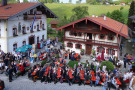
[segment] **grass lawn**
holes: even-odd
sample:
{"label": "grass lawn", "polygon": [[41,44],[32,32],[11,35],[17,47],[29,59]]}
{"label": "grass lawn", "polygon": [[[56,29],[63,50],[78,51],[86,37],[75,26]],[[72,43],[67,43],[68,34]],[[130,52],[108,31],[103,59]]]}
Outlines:
{"label": "grass lawn", "polygon": [[129,6],[122,6],[116,5],[118,6],[104,5],[96,5],[82,4],[67,4],[53,3],[49,3],[45,4],[48,8],[52,10],[59,18],[63,18],[63,16],[67,15],[65,16],[69,17],[73,15],[72,9],[77,6],[88,6],[89,10],[88,8],[89,16],[92,16],[93,14],[97,16],[99,16],[103,14],[106,14],[108,11],[111,12],[115,10],[120,9],[122,7],[124,7],[123,12],[122,10],[124,18],[127,20],[128,14]]}

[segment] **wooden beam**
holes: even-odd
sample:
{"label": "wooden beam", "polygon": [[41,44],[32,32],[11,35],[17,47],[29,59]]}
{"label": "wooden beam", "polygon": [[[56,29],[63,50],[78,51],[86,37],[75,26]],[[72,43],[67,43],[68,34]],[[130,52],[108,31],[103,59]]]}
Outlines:
{"label": "wooden beam", "polygon": [[73,27],[74,29],[74,25],[73,23]]}
{"label": "wooden beam", "polygon": [[87,18],[86,20],[86,25],[87,23]]}
{"label": "wooden beam", "polygon": [[102,26],[100,24],[100,32],[102,30]]}
{"label": "wooden beam", "polygon": [[116,35],[118,39],[118,32]]}

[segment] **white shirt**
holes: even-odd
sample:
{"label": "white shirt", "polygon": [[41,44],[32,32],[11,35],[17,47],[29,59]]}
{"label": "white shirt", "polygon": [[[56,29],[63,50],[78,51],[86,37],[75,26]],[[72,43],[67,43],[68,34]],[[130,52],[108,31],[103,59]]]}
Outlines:
{"label": "white shirt", "polygon": [[106,66],[103,66],[103,70],[105,73],[106,67]]}
{"label": "white shirt", "polygon": [[99,66],[99,62],[96,62],[96,66]]}

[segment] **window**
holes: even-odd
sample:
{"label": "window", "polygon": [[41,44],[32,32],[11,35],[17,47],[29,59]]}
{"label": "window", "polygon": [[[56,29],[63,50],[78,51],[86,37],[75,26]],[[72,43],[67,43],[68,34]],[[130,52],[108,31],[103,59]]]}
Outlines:
{"label": "window", "polygon": [[1,49],[1,44],[0,46],[0,51]]}
{"label": "window", "polygon": [[26,41],[23,41],[22,44],[23,46],[26,45]]}
{"label": "window", "polygon": [[108,54],[112,54],[111,55],[113,54],[113,49],[108,49]]}
{"label": "window", "polygon": [[18,31],[21,32],[21,23],[19,21],[18,26]]}
{"label": "window", "polygon": [[99,52],[101,53],[103,49],[103,47],[99,47]]}
{"label": "window", "polygon": [[30,14],[33,14],[33,10],[30,10]]}
{"label": "window", "polygon": [[42,35],[42,40],[44,40],[44,35]]}
{"label": "window", "polygon": [[24,25],[22,28],[22,33],[25,34],[26,34],[26,29]]}
{"label": "window", "polygon": [[17,43],[13,44],[13,50],[14,52],[17,48]]}
{"label": "window", "polygon": [[1,28],[0,30],[0,38],[1,36]]}
{"label": "window", "polygon": [[42,29],[45,30],[44,25],[43,23],[42,25]]}
{"label": "window", "polygon": [[105,35],[104,34],[100,34],[100,39],[105,39]]}
{"label": "window", "polygon": [[78,36],[82,36],[82,33],[80,32],[76,35]]}
{"label": "window", "polygon": [[76,44],[76,49],[82,49],[82,45],[80,44]]}
{"label": "window", "polygon": [[39,29],[39,25],[37,25],[37,31],[41,31]]}
{"label": "window", "polygon": [[13,28],[13,36],[17,36],[17,28]]}
{"label": "window", "polygon": [[103,50],[106,50],[102,47],[97,47],[97,52],[102,53]]}
{"label": "window", "polygon": [[74,35],[74,31],[73,33],[71,30],[70,35]]}
{"label": "window", "polygon": [[108,35],[108,40],[114,40],[114,36],[112,35]]}
{"label": "window", "polygon": [[73,44],[71,43],[67,43],[67,47],[73,48]]}
{"label": "window", "polygon": [[37,43],[39,43],[39,37],[37,37]]}

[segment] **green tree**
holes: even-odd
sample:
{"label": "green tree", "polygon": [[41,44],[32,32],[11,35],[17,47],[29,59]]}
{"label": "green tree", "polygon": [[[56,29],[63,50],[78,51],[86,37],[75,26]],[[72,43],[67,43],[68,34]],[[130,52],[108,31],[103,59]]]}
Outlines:
{"label": "green tree", "polygon": [[76,19],[80,19],[85,17],[89,15],[88,11],[88,7],[86,6],[78,6],[72,9],[73,13],[76,13],[74,15],[78,18]]}
{"label": "green tree", "polygon": [[106,16],[109,17],[111,16],[111,13],[109,12],[107,12]]}
{"label": "green tree", "polygon": [[124,23],[125,20],[123,16],[121,11],[119,10],[115,10],[111,13],[110,18],[111,18],[122,23]]}
{"label": "green tree", "polygon": [[72,3],[72,0],[69,0],[69,3]]}
{"label": "green tree", "polygon": [[24,3],[28,3],[28,0],[23,0]]}
{"label": "green tree", "polygon": [[[135,2],[133,0],[130,6],[128,17],[135,15]],[[130,27],[132,22],[132,19],[128,18],[128,22],[127,23],[128,27]]]}

